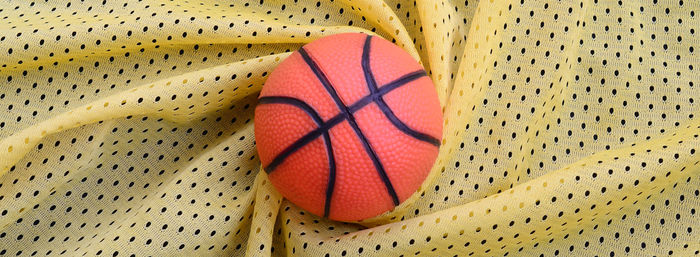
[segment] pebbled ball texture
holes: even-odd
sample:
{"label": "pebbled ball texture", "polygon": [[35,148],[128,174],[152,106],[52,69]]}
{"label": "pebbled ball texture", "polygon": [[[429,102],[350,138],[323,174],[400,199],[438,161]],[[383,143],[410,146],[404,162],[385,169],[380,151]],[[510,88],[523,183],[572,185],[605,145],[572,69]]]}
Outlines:
{"label": "pebbled ball texture", "polygon": [[292,54],[271,73],[262,90],[259,103],[255,111],[255,134],[259,156],[271,182],[286,199],[314,214],[341,221],[359,221],[389,211],[412,195],[426,178],[437,156],[442,132],[442,118],[439,101],[432,82],[423,69],[412,57],[395,45],[381,38],[358,33],[331,35],[311,42]]}

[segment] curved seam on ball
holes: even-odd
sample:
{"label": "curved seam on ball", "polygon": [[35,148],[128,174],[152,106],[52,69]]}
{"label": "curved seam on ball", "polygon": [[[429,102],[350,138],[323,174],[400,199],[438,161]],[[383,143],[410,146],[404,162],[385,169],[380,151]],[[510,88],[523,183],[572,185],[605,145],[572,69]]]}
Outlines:
{"label": "curved seam on ball", "polygon": [[436,138],[424,133],[412,129],[398,118],[384,100],[382,95],[375,94],[378,90],[375,78],[371,70],[370,62],[371,36],[367,36],[365,42],[363,49],[362,62],[362,68],[367,85],[370,91],[373,96],[373,100],[391,123],[398,129],[404,133],[418,140],[426,142],[438,147],[439,147],[440,143],[439,139]]}
{"label": "curved seam on ball", "polygon": [[340,123],[345,120],[341,114],[332,118],[325,123],[320,127],[314,130],[303,136],[293,143],[287,147],[274,158],[264,169],[268,174],[275,170],[283,161],[293,153],[314,140],[318,137],[328,132],[329,129]]}
{"label": "curved seam on ball", "polygon": [[326,190],[326,197],[324,205],[324,212],[323,216],[328,217],[330,213],[331,200],[334,190],[336,175],[336,164],[331,141],[330,136],[327,129],[323,134],[324,138],[324,142],[326,147],[326,151],[328,156],[329,166],[329,172],[327,185]]}

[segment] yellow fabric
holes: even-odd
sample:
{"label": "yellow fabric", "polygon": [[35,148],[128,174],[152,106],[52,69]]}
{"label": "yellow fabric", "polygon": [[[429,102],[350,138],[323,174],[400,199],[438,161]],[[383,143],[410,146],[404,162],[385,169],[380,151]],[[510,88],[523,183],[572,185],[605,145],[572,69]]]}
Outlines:
{"label": "yellow fabric", "polygon": [[[699,253],[700,210],[700,66],[700,4],[695,1],[479,1],[375,0],[105,1],[3,1],[0,6],[0,256],[357,256],[691,256]],[[257,94],[276,65],[300,46],[322,36],[343,32],[366,32],[392,40],[421,62],[430,73],[443,106],[445,127],[438,161],[419,192],[392,212],[358,224],[333,222],[308,214],[281,198],[261,171],[254,144],[253,115]]]}

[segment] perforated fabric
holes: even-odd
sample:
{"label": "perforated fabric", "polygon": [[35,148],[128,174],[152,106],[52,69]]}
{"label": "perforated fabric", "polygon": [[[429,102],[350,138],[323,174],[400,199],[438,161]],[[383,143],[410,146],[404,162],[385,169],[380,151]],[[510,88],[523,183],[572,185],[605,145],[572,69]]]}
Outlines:
{"label": "perforated fabric", "polygon": [[[0,256],[360,256],[690,256],[699,254],[700,171],[698,37],[700,4],[695,1],[405,1],[401,0],[189,1],[103,1],[3,1],[0,6]],[[445,127],[439,157],[421,190],[391,213],[357,224],[333,222],[307,213],[281,198],[261,171],[254,142],[252,117],[257,95],[270,71],[293,50],[321,36],[344,32],[364,32],[392,40],[424,65],[434,83],[443,107]]]}

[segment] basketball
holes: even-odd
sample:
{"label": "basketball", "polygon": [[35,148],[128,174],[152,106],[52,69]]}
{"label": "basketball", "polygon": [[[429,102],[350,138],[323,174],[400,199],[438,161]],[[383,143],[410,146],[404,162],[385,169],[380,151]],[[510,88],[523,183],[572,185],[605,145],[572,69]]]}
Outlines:
{"label": "basketball", "polygon": [[442,134],[442,114],[438,97],[432,82],[421,65],[401,48],[382,38],[359,33],[346,33],[323,37],[305,45],[293,53],[276,67],[263,86],[255,112],[254,130],[258,152],[264,169],[275,188],[288,200],[311,213],[339,221],[360,221],[389,211],[414,194],[428,175],[437,156]]}

